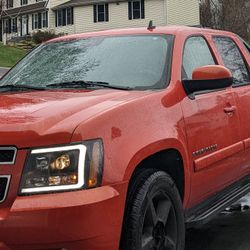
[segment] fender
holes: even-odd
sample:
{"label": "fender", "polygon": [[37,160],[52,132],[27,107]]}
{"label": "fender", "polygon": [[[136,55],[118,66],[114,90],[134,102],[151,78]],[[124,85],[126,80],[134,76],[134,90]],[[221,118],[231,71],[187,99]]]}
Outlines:
{"label": "fender", "polygon": [[185,192],[183,204],[184,208],[186,206],[189,199],[190,191],[190,173],[188,165],[188,154],[185,147],[183,143],[175,138],[170,138],[158,141],[157,141],[146,146],[136,153],[130,161],[124,175],[124,181],[129,181],[132,175],[139,163],[143,161],[143,160],[156,153],[165,150],[174,149],[179,152],[179,153],[182,158],[184,170],[184,188]]}

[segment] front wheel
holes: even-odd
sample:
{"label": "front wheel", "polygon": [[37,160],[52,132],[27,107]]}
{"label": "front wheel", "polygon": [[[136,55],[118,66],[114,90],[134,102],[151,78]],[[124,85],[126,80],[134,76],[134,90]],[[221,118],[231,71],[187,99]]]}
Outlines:
{"label": "front wheel", "polygon": [[163,171],[156,171],[149,174],[143,174],[139,175],[130,192],[127,202],[123,232],[123,238],[121,246],[121,249],[132,250],[183,250],[185,243],[185,228],[181,201],[179,193],[171,177]]}

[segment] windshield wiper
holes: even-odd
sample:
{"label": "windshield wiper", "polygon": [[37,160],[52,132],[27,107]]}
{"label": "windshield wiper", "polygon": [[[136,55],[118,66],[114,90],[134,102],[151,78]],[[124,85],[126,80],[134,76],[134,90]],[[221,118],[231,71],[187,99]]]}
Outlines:
{"label": "windshield wiper", "polygon": [[112,85],[108,84],[110,83],[99,81],[88,81],[80,80],[78,81],[73,81],[57,83],[46,85],[46,87],[55,87],[74,88],[78,88],[95,87],[99,87],[115,89],[122,90],[130,90],[133,88],[127,87]]}
{"label": "windshield wiper", "polygon": [[18,91],[33,90],[44,90],[47,88],[43,87],[34,86],[26,85],[14,85],[8,84],[10,85],[4,85],[0,86],[0,92]]}

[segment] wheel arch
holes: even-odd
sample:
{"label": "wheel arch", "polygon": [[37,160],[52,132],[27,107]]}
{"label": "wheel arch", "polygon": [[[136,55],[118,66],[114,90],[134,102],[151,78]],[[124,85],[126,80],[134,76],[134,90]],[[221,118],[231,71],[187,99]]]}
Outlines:
{"label": "wheel arch", "polygon": [[143,169],[147,169],[151,168],[163,171],[169,174],[175,182],[176,185],[181,197],[184,204],[187,202],[189,196],[190,180],[190,174],[188,170],[187,152],[186,151],[184,145],[175,139],[168,140],[164,140],[153,143],[145,147],[135,154],[130,162],[124,177],[124,179],[129,181],[129,187],[133,181],[136,177]]}

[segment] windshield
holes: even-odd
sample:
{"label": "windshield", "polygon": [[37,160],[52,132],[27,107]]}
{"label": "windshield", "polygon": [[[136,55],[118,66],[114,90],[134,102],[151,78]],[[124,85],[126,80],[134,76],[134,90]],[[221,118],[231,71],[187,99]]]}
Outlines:
{"label": "windshield", "polygon": [[49,43],[41,45],[29,54],[10,71],[0,82],[0,86],[7,85],[21,85],[43,87],[50,85],[68,82],[82,81],[91,82],[104,82],[115,86],[148,89],[160,88],[165,87],[170,66],[170,59],[172,43],[172,36],[148,35],[142,35],[140,36],[97,37],[75,40],[71,40]]}

